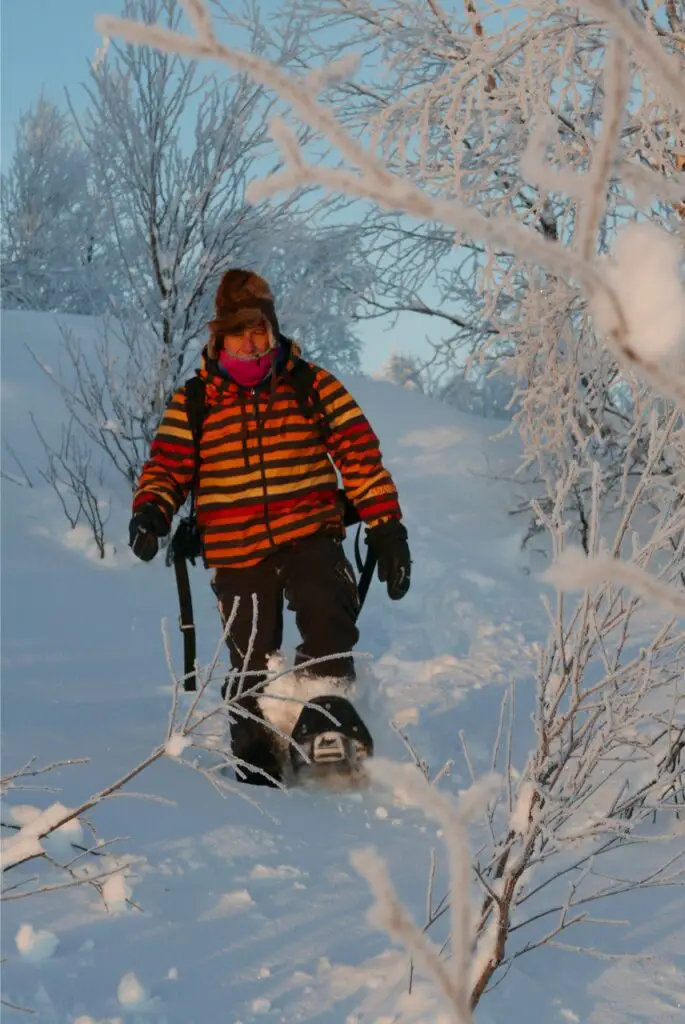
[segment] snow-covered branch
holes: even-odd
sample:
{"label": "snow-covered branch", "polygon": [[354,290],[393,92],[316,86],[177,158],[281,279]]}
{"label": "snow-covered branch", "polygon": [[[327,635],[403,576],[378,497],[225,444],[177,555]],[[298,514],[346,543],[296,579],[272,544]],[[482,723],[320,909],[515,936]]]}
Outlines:
{"label": "snow-covered branch", "polygon": [[607,554],[601,554],[588,558],[583,551],[569,548],[563,551],[557,558],[553,566],[545,573],[545,577],[562,591],[585,590],[601,584],[611,584],[625,588],[645,601],[652,602],[671,614],[685,618],[685,596],[681,589],[661,582],[634,562],[612,557]]}
{"label": "snow-covered branch", "polygon": [[[351,857],[352,864],[366,879],[377,901],[369,913],[369,920],[403,946],[443,995],[452,1012],[455,1024],[472,1024],[472,995],[473,979],[478,977],[479,969],[471,956],[475,941],[472,931],[471,882],[471,857],[466,825],[480,813],[484,814],[488,804],[499,785],[497,777],[484,778],[462,796],[458,805],[437,790],[420,771],[413,768],[401,769],[393,763],[376,760],[369,767],[372,777],[391,789],[400,792],[404,800],[419,808],[441,826],[448,855],[450,890],[460,896],[451,902],[451,935],[452,957],[448,968],[441,958],[439,948],[434,946],[423,929],[412,920],[396,895],[383,860],[373,849],[354,851]],[[486,959],[492,958],[495,949],[489,949]]]}

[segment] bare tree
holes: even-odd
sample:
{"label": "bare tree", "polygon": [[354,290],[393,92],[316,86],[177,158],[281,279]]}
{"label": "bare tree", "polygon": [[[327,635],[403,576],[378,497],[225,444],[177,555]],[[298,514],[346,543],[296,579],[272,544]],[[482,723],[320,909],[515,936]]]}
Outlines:
{"label": "bare tree", "polygon": [[93,466],[94,450],[75,428],[73,419],[62,429],[59,450],[46,439],[37,422],[35,416],[31,413],[31,419],[46,457],[46,469],[39,470],[40,475],[56,495],[71,529],[83,527],[93,539],[98,557],[103,560],[107,555],[106,528],[110,512],[110,503],[101,496],[104,486],[104,468]]}

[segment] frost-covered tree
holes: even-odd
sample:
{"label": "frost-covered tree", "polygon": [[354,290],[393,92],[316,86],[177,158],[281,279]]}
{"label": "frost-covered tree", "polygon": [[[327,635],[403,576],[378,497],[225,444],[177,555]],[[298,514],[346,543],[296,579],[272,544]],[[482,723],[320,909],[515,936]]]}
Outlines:
{"label": "frost-covered tree", "polygon": [[451,405],[465,412],[486,418],[511,419],[515,407],[514,384],[510,379],[497,373],[497,366],[491,366],[491,360],[475,361],[467,359],[464,365],[454,364],[442,365],[433,357],[424,360],[406,354],[392,353],[374,376],[378,379],[385,379],[398,386],[411,388]]}
{"label": "frost-covered tree", "polygon": [[358,226],[306,224],[294,217],[284,231],[280,243],[269,248],[264,272],[278,298],[279,320],[285,333],[297,339],[308,356],[340,371],[358,372],[360,367],[361,341],[356,331],[358,315],[362,299],[374,275],[374,267],[365,259],[363,235]]}
{"label": "frost-covered tree", "polygon": [[[379,898],[375,919],[405,946],[440,987],[460,1024],[516,958],[589,920],[589,908],[619,893],[679,880],[684,852],[676,836],[660,862],[645,869],[643,856],[622,859],[620,876],[605,854],[663,843],[669,824],[652,831],[653,816],[668,824],[680,810],[685,792],[682,752],[685,746],[683,597],[685,510],[681,499],[685,386],[676,349],[685,331],[685,301],[679,264],[683,258],[682,181],[678,178],[685,96],[684,25],[677,6],[584,0],[573,9],[550,0],[531,0],[484,11],[408,0],[329,2],[322,13],[343,12],[367,61],[376,60],[375,77],[353,80],[353,63],[325,60],[305,78],[224,44],[203,0],[184,0],[193,34],[176,35],[103,17],[101,27],[139,44],[224,62],[273,90],[289,109],[270,129],[283,154],[283,166],[250,187],[252,201],[311,185],[361,199],[423,225],[409,272],[437,238],[466,248],[477,283],[471,310],[521,385],[516,425],[547,492],[534,505],[561,574],[557,600],[546,600],[550,633],[539,654],[530,753],[517,758],[505,707],[496,731],[492,766],[500,770],[499,790],[479,802],[487,824],[477,835],[477,853],[466,853],[464,841],[450,860],[451,889],[435,906],[431,875],[428,928],[451,911],[451,970],[398,903],[378,858],[359,861]],[[606,425],[626,415],[617,451],[619,477],[607,484]],[[295,135],[303,125],[315,130],[331,152],[328,160],[310,159]],[[574,524],[579,522],[589,559],[564,556]],[[450,815],[456,832],[475,817],[471,807]],[[305,27],[312,29],[319,5],[304,1]],[[654,600],[668,606],[667,620],[654,622]],[[635,477],[628,470],[640,444],[645,446]],[[583,504],[573,519],[568,508],[578,499]],[[340,82],[350,103],[340,103]]]}
{"label": "frost-covered tree", "polygon": [[104,225],[89,169],[88,155],[75,133],[70,117],[42,95],[36,104],[21,115],[16,129],[15,146],[8,172],[2,175],[0,198],[2,219],[0,240],[2,305],[7,308],[92,314],[104,311],[108,286],[106,241],[103,235]]}
{"label": "frost-covered tree", "polygon": [[[110,228],[110,241],[118,272],[98,350],[82,346],[74,332],[65,337],[65,350],[72,365],[62,391],[70,413],[128,481],[135,480],[170,394],[196,366],[213,312],[213,297],[222,273],[231,266],[253,267],[273,284],[283,328],[303,344],[306,354],[340,370],[358,370],[360,343],[352,327],[360,295],[368,288],[374,269],[363,260],[360,227],[340,216],[340,202],[319,202],[302,190],[278,203],[248,204],[245,193],[250,181],[275,160],[267,125],[277,101],[244,73],[221,79],[178,57],[111,41],[90,67],[84,111],[75,116],[83,151],[87,154]],[[125,15],[174,31],[180,27],[183,13],[179,0],[124,0]],[[283,62],[297,52],[295,31],[276,44],[254,16],[245,44],[255,53]],[[311,129],[301,131],[297,142],[305,146]]]}
{"label": "frost-covered tree", "polygon": [[424,372],[418,358],[405,354],[393,352],[374,376],[378,379],[386,380],[398,386],[413,389],[422,392],[426,391],[425,384]]}
{"label": "frost-covered tree", "polygon": [[[582,461],[588,451],[603,464],[607,501],[615,501],[625,478],[626,462],[633,481],[645,462],[649,433],[644,394],[626,369],[597,341],[587,307],[578,301],[575,285],[549,273],[503,244],[473,236],[456,212],[463,203],[495,223],[504,219],[587,260],[610,251],[622,226],[646,218],[685,239],[685,136],[682,119],[642,67],[634,67],[619,44],[612,44],[604,22],[591,12],[605,8],[602,2],[570,9],[548,0],[531,0],[523,5],[455,0],[443,5],[414,0],[329,0],[296,0],[290,13],[300,12],[308,48],[308,66],[315,68],[352,53],[363,55],[355,75],[328,83],[321,95],[351,136],[373,146],[393,175],[410,180],[426,198],[454,203],[458,229],[427,216],[418,223],[382,202],[366,224],[382,269],[367,314],[423,315],[433,327],[432,375],[439,381],[435,392],[463,407],[487,404],[489,391],[500,416],[517,388],[513,420],[534,451],[535,475],[550,481],[563,474],[569,458]],[[639,33],[646,24],[666,53],[682,63],[683,13],[676,5],[644,2],[630,14]],[[589,467],[569,506],[580,524],[589,517]],[[606,173],[606,194],[596,195],[598,175]],[[662,468],[668,478],[671,460],[666,456]]]}

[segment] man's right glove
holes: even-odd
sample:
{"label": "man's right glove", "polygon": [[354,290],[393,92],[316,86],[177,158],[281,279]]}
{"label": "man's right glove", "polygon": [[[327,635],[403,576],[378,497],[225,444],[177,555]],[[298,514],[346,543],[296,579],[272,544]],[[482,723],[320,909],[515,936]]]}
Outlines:
{"label": "man's right glove", "polygon": [[366,542],[376,555],[378,562],[378,577],[381,582],[386,582],[389,597],[393,600],[399,600],[405,596],[409,589],[411,573],[411,560],[406,528],[399,520],[390,520],[367,530]]}
{"label": "man's right glove", "polygon": [[138,509],[131,519],[129,525],[129,544],[134,554],[143,561],[147,562],[152,560],[157,553],[159,546],[159,538],[168,535],[170,527],[166,516],[159,506],[153,502],[147,502]]}

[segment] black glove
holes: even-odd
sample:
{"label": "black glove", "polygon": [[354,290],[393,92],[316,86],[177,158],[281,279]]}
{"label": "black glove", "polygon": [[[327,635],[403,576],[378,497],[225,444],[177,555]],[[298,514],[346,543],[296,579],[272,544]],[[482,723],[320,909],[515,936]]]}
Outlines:
{"label": "black glove", "polygon": [[406,528],[399,520],[391,520],[367,530],[366,542],[376,555],[378,562],[378,577],[381,582],[387,582],[388,595],[393,600],[399,600],[405,596],[409,589],[411,573],[411,560]]}
{"label": "black glove", "polygon": [[147,502],[134,514],[129,523],[129,544],[133,552],[137,557],[146,562],[151,561],[157,553],[159,545],[159,538],[168,534],[170,527],[166,516],[159,506],[153,502]]}
{"label": "black glove", "polygon": [[170,543],[167,548],[166,557],[166,566],[171,566],[175,561],[186,559],[194,566],[197,558],[202,556],[203,550],[202,537],[200,533],[196,519],[188,516],[180,520]]}

